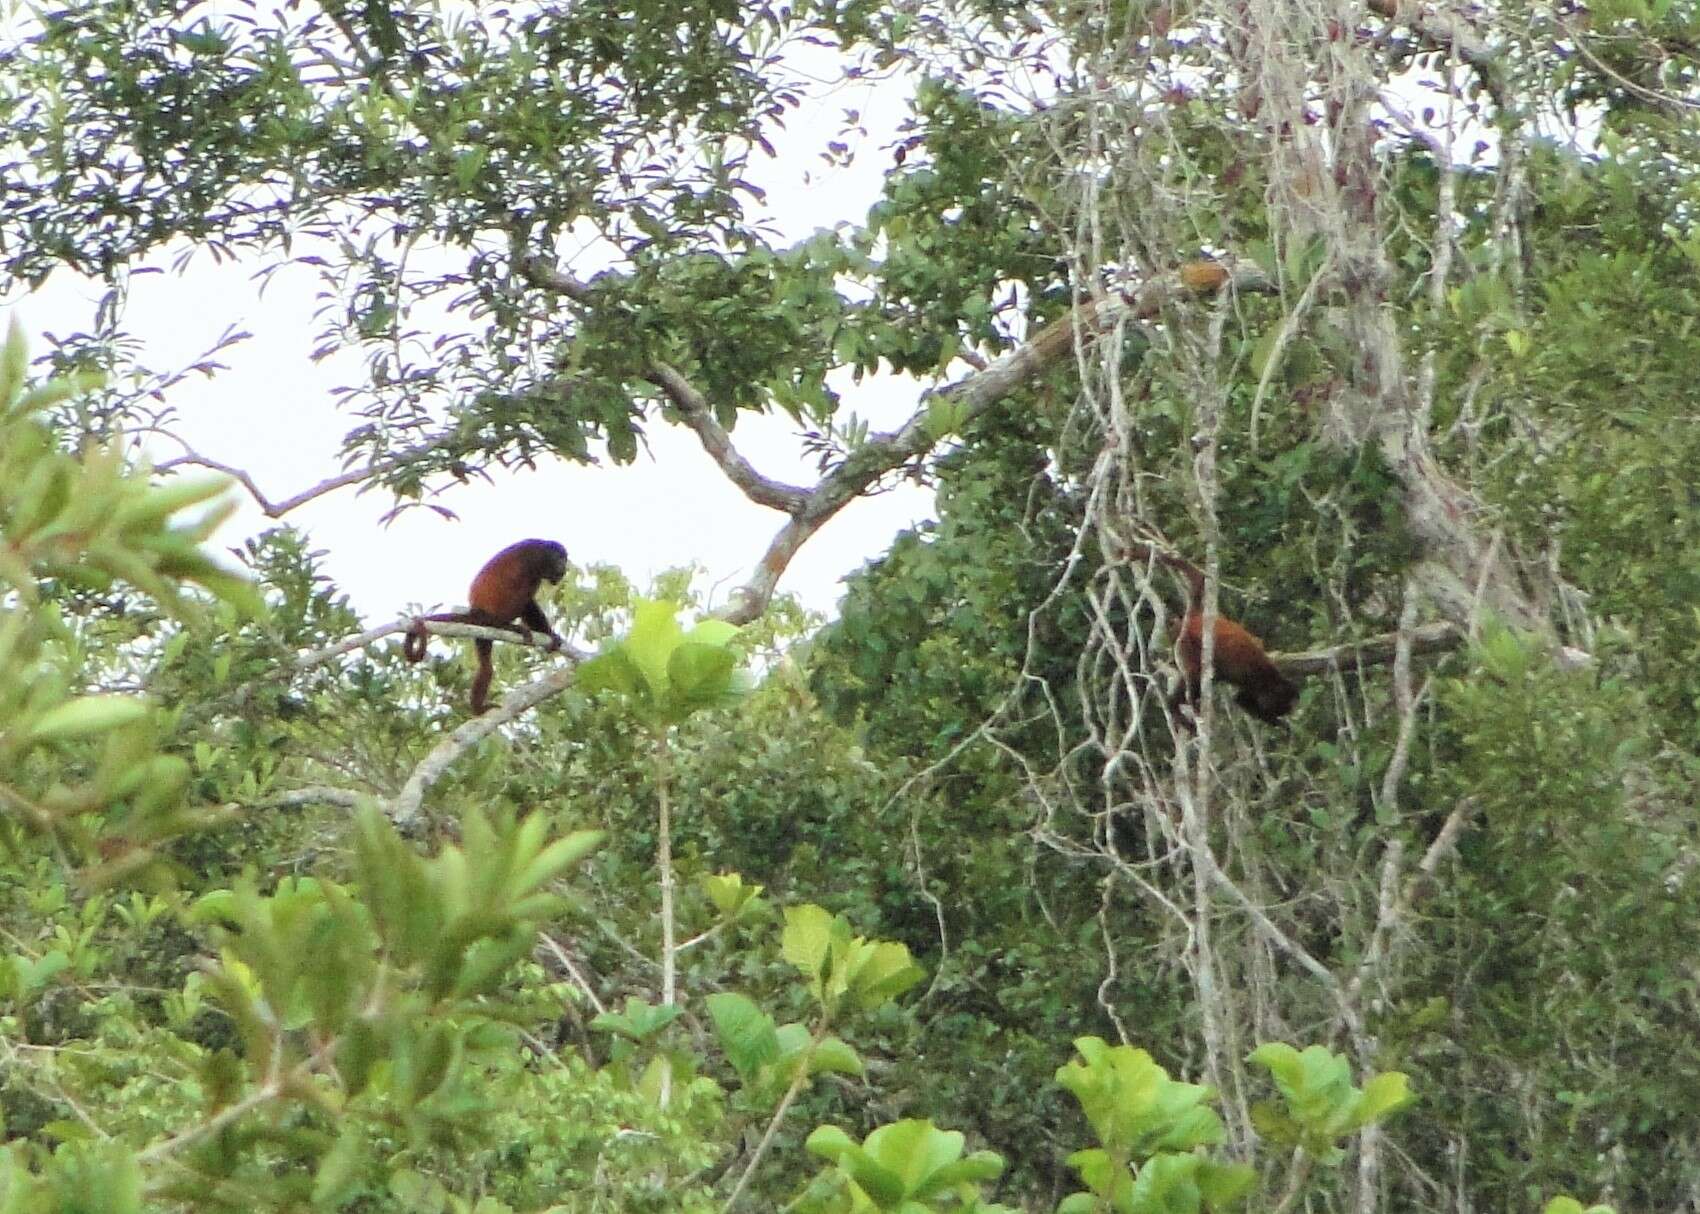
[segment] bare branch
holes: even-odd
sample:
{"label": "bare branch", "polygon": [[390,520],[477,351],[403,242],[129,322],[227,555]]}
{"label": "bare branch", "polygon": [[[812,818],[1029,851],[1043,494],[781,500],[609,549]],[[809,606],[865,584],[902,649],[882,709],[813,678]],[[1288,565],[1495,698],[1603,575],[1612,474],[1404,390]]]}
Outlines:
{"label": "bare branch", "polygon": [[1102,304],[1090,300],[962,381],[923,395],[920,406],[900,428],[872,436],[810,491],[804,504],[774,537],[750,581],[735,594],[735,604],[721,614],[732,623],[748,623],[764,612],[785,569],[802,545],[843,508],[880,477],[931,450],[941,438],[928,427],[929,403],[934,396],[953,398],[962,405],[962,421],[970,421],[1072,353],[1078,345],[1092,342],[1124,320],[1151,319],[1169,304],[1189,296],[1211,295],[1228,286],[1237,290],[1265,290],[1268,280],[1255,265],[1193,262],[1139,290]]}
{"label": "bare branch", "polygon": [[678,410],[686,424],[695,431],[703,447],[732,482],[753,502],[788,513],[795,513],[803,508],[809,497],[809,490],[764,477],[733,447],[729,434],[719,423],[705,398],[679,371],[665,363],[655,362],[648,368],[648,378],[661,389]]}
{"label": "bare branch", "polygon": [[398,467],[436,447],[438,443],[434,440],[415,445],[388,457],[326,479],[290,497],[274,502],[265,495],[246,471],[199,454],[180,440],[171,435],[184,449],[186,454],[155,464],[155,471],[163,472],[184,466],[200,466],[229,475],[242,485],[267,517],[278,519],[312,500],[346,486],[359,483]]}
{"label": "bare branch", "polygon": [[307,669],[345,653],[366,648],[376,641],[392,633],[405,631],[410,624],[411,619],[405,619],[373,628],[345,638],[330,646],[300,655],[294,660],[297,671]]}
{"label": "bare branch", "polygon": [[[548,636],[534,632],[528,637],[510,629],[456,622],[422,620],[422,624],[427,634],[474,639],[486,639],[550,650],[556,648]],[[414,622],[413,617],[408,617],[345,638],[333,645],[301,655],[295,661],[296,670],[306,669],[342,654],[365,648],[389,634],[406,631]],[[583,661],[587,655],[564,644],[558,647],[576,661]]]}
{"label": "bare branch", "polygon": [[1463,639],[1462,631],[1450,623],[1434,623],[1411,629],[1408,634],[1396,632],[1324,648],[1285,654],[1271,654],[1271,659],[1284,675],[1306,675],[1322,673],[1338,666],[1385,665],[1397,661],[1401,636],[1408,636],[1411,656],[1450,651],[1458,647]]}
{"label": "bare branch", "polygon": [[425,791],[463,754],[503,725],[513,721],[538,704],[563,692],[573,684],[577,674],[577,665],[584,655],[569,650],[572,661],[554,668],[542,678],[511,688],[497,706],[480,716],[470,718],[446,735],[415,768],[389,807],[389,816],[398,828],[407,829],[418,820]]}
{"label": "bare branch", "polygon": [[599,1014],[606,1014],[607,1009],[570,955],[560,943],[546,931],[538,934],[539,946],[555,958]]}

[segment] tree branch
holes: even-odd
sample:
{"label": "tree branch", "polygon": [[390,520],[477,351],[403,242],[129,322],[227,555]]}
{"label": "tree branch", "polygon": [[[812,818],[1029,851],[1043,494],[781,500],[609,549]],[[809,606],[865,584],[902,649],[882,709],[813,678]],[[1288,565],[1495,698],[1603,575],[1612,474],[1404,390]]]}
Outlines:
{"label": "tree branch", "polygon": [[[1324,648],[1285,654],[1270,654],[1271,659],[1283,674],[1302,676],[1321,673],[1338,667],[1391,664],[1397,659],[1400,634],[1396,632]],[[1409,632],[1410,654],[1419,655],[1450,651],[1458,647],[1464,638],[1462,631],[1450,623],[1441,622],[1415,627]]]}
{"label": "tree branch", "polygon": [[[509,629],[464,623],[425,620],[421,623],[429,635],[498,641],[550,650],[556,648],[547,636],[535,632],[528,637]],[[345,638],[330,646],[301,655],[295,661],[296,670],[304,670],[345,653],[364,648],[392,633],[404,632],[412,626],[415,618],[407,617]],[[563,643],[557,648],[577,662],[584,660],[587,655]]]}
{"label": "tree branch", "polygon": [[[1091,342],[1125,320],[1147,320],[1181,298],[1211,296],[1224,289],[1268,290],[1269,280],[1255,264],[1194,261],[1107,302],[1087,301],[1019,346],[955,384],[924,394],[914,414],[898,429],[873,435],[810,490],[763,477],[736,451],[706,398],[675,368],[655,361],[642,371],[646,379],[659,386],[723,471],[751,500],[792,515],[770,543],[752,578],[734,593],[734,603],[720,614],[731,623],[746,624],[764,613],[783,573],[802,546],[847,504],[862,494],[874,481],[931,450],[942,438],[928,426],[929,406],[934,395],[955,399],[963,406],[962,421],[972,420],[1021,386],[1050,368],[1080,344]],[[594,304],[594,291],[543,256],[516,254],[516,267],[529,282],[583,305]]]}
{"label": "tree branch", "polygon": [[353,469],[322,481],[290,497],[274,502],[265,495],[246,471],[199,454],[175,436],[171,436],[184,448],[185,454],[156,464],[155,471],[163,472],[184,466],[201,466],[230,476],[246,490],[267,517],[277,519],[318,497],[389,471],[436,447],[436,442],[426,442],[408,448],[358,469]]}
{"label": "tree branch", "polygon": [[[734,447],[727,431],[720,425],[709,402],[678,369],[656,360],[643,369],[644,378],[661,389],[685,422],[697,435],[703,447],[727,476],[752,502],[791,514],[801,509],[807,500],[808,490],[765,477]],[[543,257],[535,255],[517,255],[517,268],[533,285],[562,295],[578,304],[588,306],[594,303],[594,291]]]}
{"label": "tree branch", "polygon": [[[575,681],[578,663],[585,656],[574,650],[566,650],[573,661],[553,668],[545,677],[510,688],[499,704],[483,715],[470,718],[442,738],[426,757],[418,763],[389,807],[389,817],[399,829],[410,829],[419,818],[424,793],[463,754],[502,726],[516,719],[538,704],[566,690]],[[453,625],[456,629],[469,626]]]}
{"label": "tree branch", "polygon": [[961,422],[969,422],[1028,382],[1052,368],[1079,345],[1092,342],[1125,320],[1151,320],[1166,306],[1185,297],[1211,295],[1223,289],[1266,290],[1268,280],[1255,265],[1189,261],[1174,274],[1149,282],[1141,289],[1104,302],[1088,301],[962,381],[924,394],[914,414],[898,429],[873,435],[808,492],[805,503],[774,537],[751,580],[734,593],[735,603],[720,614],[732,623],[744,624],[763,614],[785,569],[803,544],[878,478],[931,450],[941,439],[928,425],[931,400],[936,396],[956,400],[961,406]]}
{"label": "tree branch", "polygon": [[1500,109],[1506,108],[1506,88],[1498,52],[1481,38],[1459,13],[1439,5],[1408,0],[1366,0],[1369,10],[1391,22],[1407,24],[1423,40],[1436,46],[1447,48],[1475,72],[1484,89]]}

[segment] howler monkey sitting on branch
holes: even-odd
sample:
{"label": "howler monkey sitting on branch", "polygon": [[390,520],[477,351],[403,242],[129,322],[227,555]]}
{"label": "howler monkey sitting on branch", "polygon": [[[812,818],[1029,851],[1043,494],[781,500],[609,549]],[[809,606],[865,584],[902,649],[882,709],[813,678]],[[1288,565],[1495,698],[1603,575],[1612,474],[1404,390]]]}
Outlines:
{"label": "howler monkey sitting on branch", "polygon": [[[1268,656],[1262,641],[1236,621],[1220,614],[1214,620],[1213,666],[1217,678],[1234,686],[1239,707],[1266,723],[1275,724],[1292,709],[1299,693],[1296,685],[1283,676]],[[1186,560],[1143,544],[1130,551],[1133,557],[1148,556],[1169,566],[1188,580],[1189,598],[1176,649],[1182,680],[1168,701],[1172,711],[1185,702],[1197,712],[1202,686],[1204,573]]]}
{"label": "howler monkey sitting on branch", "polygon": [[[535,630],[551,638],[551,650],[558,649],[562,642],[535,599],[541,582],[560,582],[566,571],[567,553],[559,542],[527,538],[506,547],[490,559],[475,576],[468,593],[468,611],[415,617],[404,639],[403,654],[410,663],[424,659],[427,642],[426,622],[454,622],[506,628],[528,639]],[[471,689],[471,706],[474,716],[486,712],[492,673],[493,642],[483,637],[474,640],[479,664]]]}

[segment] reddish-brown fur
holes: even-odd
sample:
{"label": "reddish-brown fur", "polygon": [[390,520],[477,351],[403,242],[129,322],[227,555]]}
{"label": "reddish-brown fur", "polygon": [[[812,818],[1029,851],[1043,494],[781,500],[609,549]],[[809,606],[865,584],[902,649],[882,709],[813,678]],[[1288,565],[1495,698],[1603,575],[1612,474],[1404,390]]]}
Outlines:
{"label": "reddish-brown fur", "polygon": [[[1236,701],[1246,712],[1270,724],[1275,724],[1293,708],[1299,689],[1276,668],[1258,637],[1232,619],[1218,614],[1214,621],[1213,665],[1216,678],[1236,687]],[[1189,601],[1175,652],[1183,678],[1168,702],[1172,711],[1183,703],[1192,705],[1196,713],[1202,687],[1204,578],[1202,571],[1180,558],[1146,546],[1144,553],[1179,571],[1188,581]]]}
{"label": "reddish-brown fur", "polygon": [[[555,633],[535,599],[542,582],[559,582],[566,572],[566,549],[558,542],[528,538],[502,549],[479,570],[468,592],[468,611],[415,617],[405,637],[403,651],[409,662],[418,662],[425,656],[427,640],[425,622],[459,622],[511,629],[528,639],[535,630],[551,638],[551,649],[559,648],[562,639]],[[493,674],[492,661],[493,641],[475,638],[479,666],[472,685],[471,706],[475,716],[488,709],[488,693]]]}
{"label": "reddish-brown fur", "polygon": [[[1260,640],[1236,621],[1219,615],[1214,622],[1213,663],[1216,677],[1236,687],[1239,707],[1266,722],[1275,725],[1293,706],[1299,691],[1273,664]],[[1196,707],[1202,684],[1203,643],[1202,610],[1193,609],[1185,617],[1177,647],[1177,658],[1182,668],[1182,682],[1170,700],[1171,708],[1184,701]]]}

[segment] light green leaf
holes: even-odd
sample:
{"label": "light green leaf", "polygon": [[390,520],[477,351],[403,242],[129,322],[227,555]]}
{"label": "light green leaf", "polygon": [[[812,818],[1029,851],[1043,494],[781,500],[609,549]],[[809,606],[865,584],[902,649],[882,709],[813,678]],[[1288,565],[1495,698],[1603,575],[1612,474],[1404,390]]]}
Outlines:
{"label": "light green leaf", "polygon": [[96,695],[80,697],[58,706],[44,714],[33,726],[30,736],[35,741],[58,740],[110,731],[146,718],[149,710],[145,702],[132,697],[116,695]]}
{"label": "light green leaf", "polygon": [[786,921],[782,939],[782,950],[784,957],[812,982],[818,982],[831,948],[834,924],[832,915],[821,907],[811,904],[786,908],[785,917]]}

